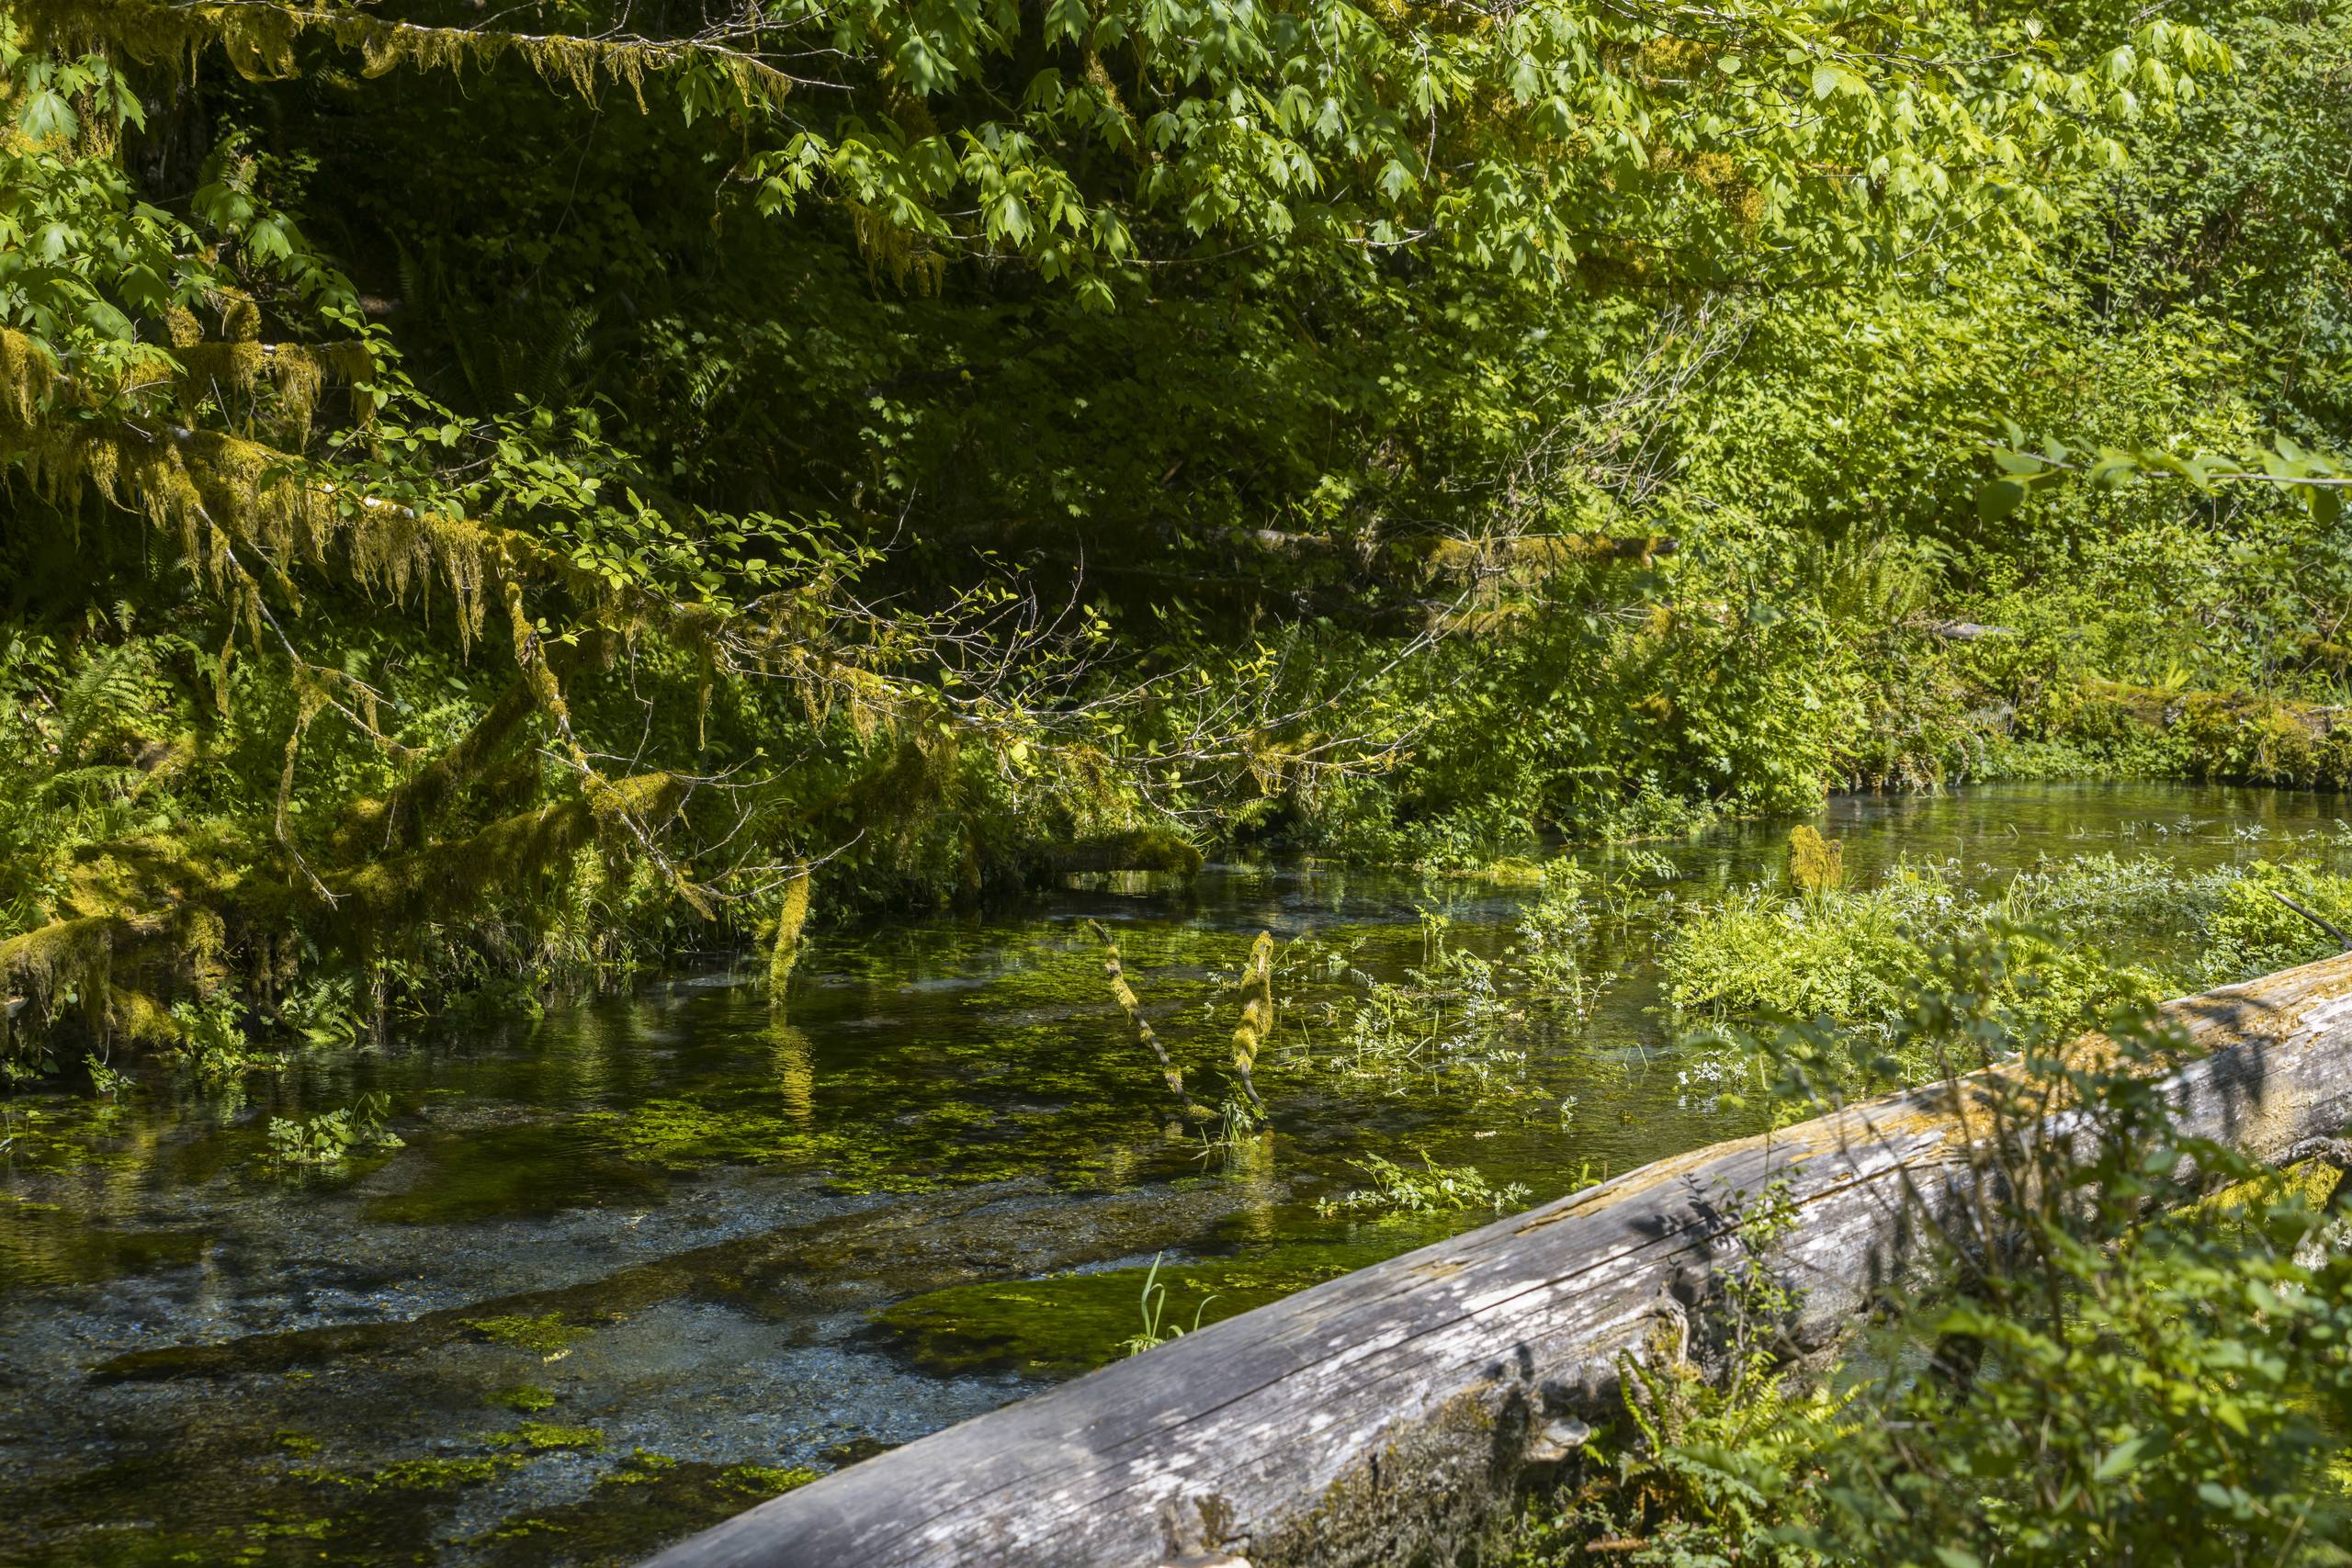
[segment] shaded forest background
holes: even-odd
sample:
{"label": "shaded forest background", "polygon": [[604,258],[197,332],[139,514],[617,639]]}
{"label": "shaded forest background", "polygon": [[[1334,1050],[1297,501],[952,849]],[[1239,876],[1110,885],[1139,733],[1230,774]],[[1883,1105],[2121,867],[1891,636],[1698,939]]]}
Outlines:
{"label": "shaded forest background", "polygon": [[2130,773],[2344,785],[2352,560],[2329,483],[2352,389],[2352,12],[2335,0],[2033,6],[1468,6],[1136,3],[349,6],[25,2],[1,7],[8,129],[0,149],[0,932],[13,1075],[102,1041],[224,1051],[268,1028],[335,1031],[464,995],[522,1002],[693,948],[766,943],[783,978],[808,915],[986,897],[1069,870],[1188,866],[1204,851],[1272,845],[1382,862],[1475,863],[1532,839],[1677,831],[1721,812],[1804,813],[1831,788]]}

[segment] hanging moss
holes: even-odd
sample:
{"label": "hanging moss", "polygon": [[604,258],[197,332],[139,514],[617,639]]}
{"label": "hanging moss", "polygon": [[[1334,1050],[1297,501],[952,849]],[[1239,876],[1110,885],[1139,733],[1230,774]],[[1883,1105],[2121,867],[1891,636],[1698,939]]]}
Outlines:
{"label": "hanging moss", "polygon": [[518,893],[543,887],[551,874],[569,863],[574,852],[600,837],[623,831],[624,819],[656,828],[673,813],[684,793],[684,784],[672,775],[657,773],[607,784],[597,800],[577,797],[504,818],[462,839],[437,843],[406,855],[334,874],[326,881],[334,904],[326,915],[329,929],[346,933],[360,951],[376,952],[387,932],[480,903],[492,892]]}
{"label": "hanging moss", "polygon": [[798,955],[802,934],[808,916],[811,877],[805,863],[796,868],[797,873],[787,884],[771,944],[769,991],[772,1005],[781,1006]]}
{"label": "hanging moss", "polygon": [[458,73],[518,59],[548,83],[594,103],[605,86],[625,87],[643,111],[642,88],[648,74],[692,62],[719,73],[745,103],[780,103],[794,87],[791,76],[751,54],[713,42],[594,39],[415,24],[358,12],[245,0],[224,4],[155,4],[146,0],[27,0],[14,8],[37,42],[78,52],[119,45],[143,61],[174,64],[190,73],[202,51],[216,47],[247,80],[286,79],[299,73],[295,44],[309,36],[359,53],[365,74],[374,78],[405,67]]}
{"label": "hanging moss", "polygon": [[1838,841],[1826,840],[1815,828],[1801,824],[1792,829],[1789,838],[1789,875],[1793,886],[1801,892],[1816,895],[1836,891],[1843,883],[1842,846]]}

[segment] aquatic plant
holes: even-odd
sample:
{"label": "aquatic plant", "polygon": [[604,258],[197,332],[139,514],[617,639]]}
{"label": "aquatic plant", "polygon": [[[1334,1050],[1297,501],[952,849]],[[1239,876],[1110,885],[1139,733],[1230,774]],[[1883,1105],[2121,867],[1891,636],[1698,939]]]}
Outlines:
{"label": "aquatic plant", "polygon": [[[1596,967],[1592,955],[1600,929],[1589,903],[1601,879],[1565,856],[1545,865],[1539,896],[1522,909],[1515,932],[1519,940],[1513,957],[1532,1005],[1561,1010],[1579,1023],[1589,1020],[1600,997],[1618,977],[1615,969]],[[1611,917],[1621,925],[1626,923],[1622,910]]]}
{"label": "aquatic plant", "polygon": [[170,1008],[170,1017],[177,1028],[187,1058],[202,1077],[218,1080],[241,1073],[263,1059],[250,1045],[244,1024],[244,1009],[232,993],[221,988],[198,1001],[176,1002]]}
{"label": "aquatic plant", "polygon": [[1317,1200],[1317,1212],[1327,1215],[1358,1212],[1388,1214],[1424,1214],[1485,1209],[1496,1213],[1526,1201],[1532,1193],[1523,1184],[1512,1183],[1495,1188],[1474,1166],[1441,1167],[1422,1149],[1423,1168],[1417,1171],[1375,1154],[1349,1163],[1373,1179],[1373,1185]]}
{"label": "aquatic plant", "polygon": [[405,1143],[384,1124],[391,1104],[388,1095],[374,1090],[360,1095],[353,1106],[314,1116],[304,1122],[273,1117],[267,1132],[267,1158],[274,1163],[291,1166],[330,1166],[339,1164],[356,1148],[399,1148]]}
{"label": "aquatic plant", "polygon": [[[1164,1324],[1167,1287],[1159,1280],[1159,1271],[1165,1254],[1156,1254],[1143,1283],[1139,1303],[1141,1325],[1138,1332],[1119,1346],[1122,1356],[1135,1356],[1182,1336],[1189,1330],[1182,1326]],[[1211,1294],[1197,1304],[1192,1330],[1196,1332],[1206,1307],[1217,1298]]]}
{"label": "aquatic plant", "polygon": [[85,1063],[93,1093],[111,1098],[118,1097],[122,1090],[134,1085],[136,1081],[131,1075],[115,1066],[102,1057],[93,1057]]}

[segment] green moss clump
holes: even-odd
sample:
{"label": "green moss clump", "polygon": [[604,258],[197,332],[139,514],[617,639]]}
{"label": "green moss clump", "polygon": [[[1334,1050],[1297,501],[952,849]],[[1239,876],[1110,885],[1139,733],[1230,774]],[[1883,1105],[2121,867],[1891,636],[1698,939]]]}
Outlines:
{"label": "green moss clump", "polygon": [[1792,829],[1789,836],[1789,875],[1793,886],[1803,894],[1820,895],[1835,891],[1843,885],[1842,844],[1826,839],[1810,825],[1801,824]]}
{"label": "green moss clump", "polygon": [[451,1456],[397,1461],[377,1470],[363,1479],[369,1485],[406,1491],[439,1491],[482,1483],[526,1463],[524,1456],[510,1454],[487,1454],[475,1456]]}
{"label": "green moss clump", "polygon": [[465,1320],[465,1325],[492,1342],[511,1345],[552,1359],[567,1353],[571,1346],[590,1333],[590,1329],[567,1324],[561,1314],[549,1314],[537,1316],[507,1315]]}
{"label": "green moss clump", "polygon": [[731,1466],[722,1472],[719,1479],[722,1485],[763,1498],[778,1495],[818,1480],[820,1472],[804,1466],[784,1468],[747,1464]]}
{"label": "green moss clump", "polygon": [[487,1441],[498,1448],[526,1447],[535,1452],[557,1450],[592,1450],[604,1447],[605,1439],[600,1429],[526,1420],[513,1431],[488,1434]]}
{"label": "green moss clump", "polygon": [[648,1483],[656,1481],[665,1472],[677,1469],[681,1462],[676,1459],[639,1447],[623,1459],[616,1470],[602,1479],[599,1485],[616,1486]]}
{"label": "green moss clump", "polygon": [[541,1386],[525,1383],[495,1390],[485,1397],[485,1403],[494,1406],[528,1414],[551,1408],[557,1402],[556,1394]]}

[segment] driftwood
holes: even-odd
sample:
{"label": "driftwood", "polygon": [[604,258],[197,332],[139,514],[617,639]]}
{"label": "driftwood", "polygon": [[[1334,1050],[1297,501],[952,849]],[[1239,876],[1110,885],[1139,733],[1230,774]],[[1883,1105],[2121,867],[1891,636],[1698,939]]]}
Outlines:
{"label": "driftwood", "polygon": [[[1679,1353],[1740,1245],[1741,1212],[1770,1187],[1783,1232],[1765,1258],[1801,1293],[1791,1332],[1801,1349],[1829,1346],[1921,1252],[1915,1199],[1964,1206],[1978,1180],[1963,1088],[1894,1095],[1784,1130],[1655,1163],[1583,1192],[1314,1288],[850,1468],[759,1506],[662,1554],[657,1568],[871,1568],[955,1565],[1352,1564],[1440,1561],[1488,1528],[1522,1471],[1571,1447],[1612,1393],[1622,1357]],[[2165,1080],[2183,1130],[2275,1163],[2352,1126],[2352,954],[2167,1005],[2201,1053]]]}

